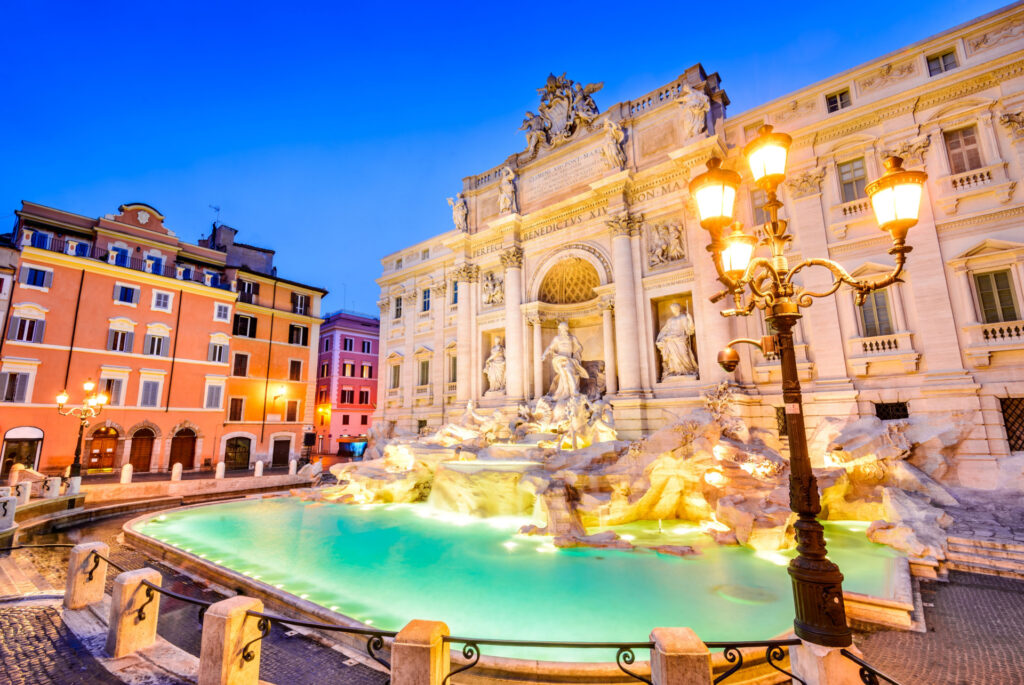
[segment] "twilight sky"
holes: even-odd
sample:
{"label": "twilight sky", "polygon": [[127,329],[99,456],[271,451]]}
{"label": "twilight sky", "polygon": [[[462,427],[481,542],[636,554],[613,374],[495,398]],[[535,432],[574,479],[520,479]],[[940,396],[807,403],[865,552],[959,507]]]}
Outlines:
{"label": "twilight sky", "polygon": [[605,81],[595,100],[602,109],[667,84],[696,61],[721,75],[733,115],[1005,5],[987,0],[861,0],[855,3],[765,2],[518,3],[348,2],[52,2],[0,1],[0,160],[0,232],[7,232],[23,199],[94,217],[113,211],[124,202],[144,201],[166,214],[166,225],[191,243],[207,232],[219,204],[221,221],[241,230],[238,240],[275,249],[279,275],[330,289],[324,311],[345,307],[376,313],[380,256],[451,228],[447,198],[461,188],[461,178],[487,169],[526,145],[519,127],[525,109],[536,110],[536,91],[551,70],[582,82]]}

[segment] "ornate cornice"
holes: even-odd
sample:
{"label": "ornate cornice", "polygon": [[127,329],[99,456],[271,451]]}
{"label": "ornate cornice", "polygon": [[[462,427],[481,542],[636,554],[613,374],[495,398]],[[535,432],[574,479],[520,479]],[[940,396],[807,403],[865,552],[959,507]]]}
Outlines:
{"label": "ornate cornice", "polygon": [[882,66],[874,73],[861,79],[857,83],[860,91],[864,93],[881,88],[890,84],[908,77],[914,74],[916,70],[916,61],[912,60],[898,65],[888,63]]}
{"label": "ornate cornice", "polygon": [[507,269],[512,268],[521,268],[523,263],[523,251],[521,247],[514,246],[502,252],[500,256],[500,260],[503,267]]}
{"label": "ornate cornice", "polygon": [[994,212],[979,214],[952,221],[940,223],[936,223],[936,231],[941,234],[956,231],[963,228],[972,227],[1014,217],[1024,214],[1024,205],[1017,206]]}

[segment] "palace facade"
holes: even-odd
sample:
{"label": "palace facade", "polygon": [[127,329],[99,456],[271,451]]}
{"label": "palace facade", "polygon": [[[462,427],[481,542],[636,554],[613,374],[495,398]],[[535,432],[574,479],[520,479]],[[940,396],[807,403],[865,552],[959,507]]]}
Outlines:
{"label": "palace facade", "polygon": [[[747,226],[766,220],[741,151],[764,123],[792,135],[787,182],[780,191],[792,234],[791,258],[832,257],[859,278],[891,270],[890,238],[876,227],[864,186],[882,174],[882,158],[895,154],[928,174],[920,222],[908,235],[913,247],[903,281],[857,305],[847,287],[809,307],[798,327],[798,349],[809,431],[824,417],[930,418],[967,432],[945,481],[974,487],[997,488],[1012,451],[1024,450],[1024,191],[1016,187],[1024,172],[1024,9],[1018,3],[735,116],[725,116],[729,101],[719,77],[696,65],[664,87],[599,112],[593,98],[601,84],[586,86],[552,75],[540,90],[539,114],[526,113],[527,148],[485,172],[464,178],[461,192],[451,199],[454,229],[382,259],[380,403],[375,417],[399,434],[434,429],[462,413],[467,401],[513,413],[520,402],[547,393],[552,373],[541,357],[561,320],[581,342],[591,390],[610,397],[620,435],[636,438],[700,402],[700,393],[725,379],[737,382],[743,416],[752,424],[777,431],[782,409],[779,362],[746,346],[736,374],[727,374],[716,363],[716,354],[731,338],[765,335],[764,317],[722,318],[731,301],[710,299],[721,290],[687,184],[713,155],[744,176],[738,215]],[[656,341],[677,302],[693,317],[694,373],[672,375],[665,367]],[[492,351],[504,349],[505,387],[491,388],[483,368]],[[832,280],[825,270],[808,269],[802,285],[824,291]]]}
{"label": "palace facade", "polygon": [[166,471],[179,462],[185,470],[209,468],[224,460],[227,468],[249,468],[257,459],[283,465],[299,456],[305,433],[312,435],[315,363],[320,301],[326,290],[279,278],[273,265],[273,251],[236,242],[234,228],[218,224],[197,245],[181,241],[152,206],[140,203],[122,205],[116,214],[92,218],[24,201],[13,232],[15,277],[0,345],[0,476],[4,479],[14,463],[56,474],[72,463],[78,428],[77,419],[59,415],[55,397],[66,388],[72,407],[83,400],[83,382],[91,378],[111,401],[86,430],[82,458],[83,470],[103,471],[131,463],[136,471]]}

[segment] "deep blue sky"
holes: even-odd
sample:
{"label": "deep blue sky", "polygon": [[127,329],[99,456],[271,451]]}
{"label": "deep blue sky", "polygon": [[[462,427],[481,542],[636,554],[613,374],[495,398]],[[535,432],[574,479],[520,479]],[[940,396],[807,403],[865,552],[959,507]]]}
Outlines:
{"label": "deep blue sky", "polygon": [[595,99],[600,107],[636,97],[670,81],[695,62],[721,74],[734,114],[1000,7],[1004,2],[865,0],[854,3],[655,2],[387,3],[267,3],[45,2],[1,0],[0,13],[0,231],[7,231],[23,198],[94,217],[130,201],[147,201],[166,215],[166,224],[190,242],[206,232],[219,204],[222,221],[241,230],[239,240],[276,249],[280,275],[328,287],[327,310],[345,306],[375,313],[380,256],[451,228],[446,197],[459,190],[462,177],[482,171],[525,146],[519,127],[524,109],[536,110],[536,90],[551,70],[581,82],[605,81]]}

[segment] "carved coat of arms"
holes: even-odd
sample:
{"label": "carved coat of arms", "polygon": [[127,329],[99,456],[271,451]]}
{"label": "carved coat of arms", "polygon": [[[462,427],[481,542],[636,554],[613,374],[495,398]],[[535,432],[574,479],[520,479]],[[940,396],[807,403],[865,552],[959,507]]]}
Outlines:
{"label": "carved coat of arms", "polygon": [[540,102],[538,115],[527,110],[523,124],[519,129],[527,131],[527,152],[531,158],[536,155],[538,149],[541,145],[554,147],[569,140],[579,130],[589,128],[600,112],[591,96],[603,87],[603,82],[583,86],[567,78],[564,73],[560,76],[549,75],[544,86],[538,90]]}

